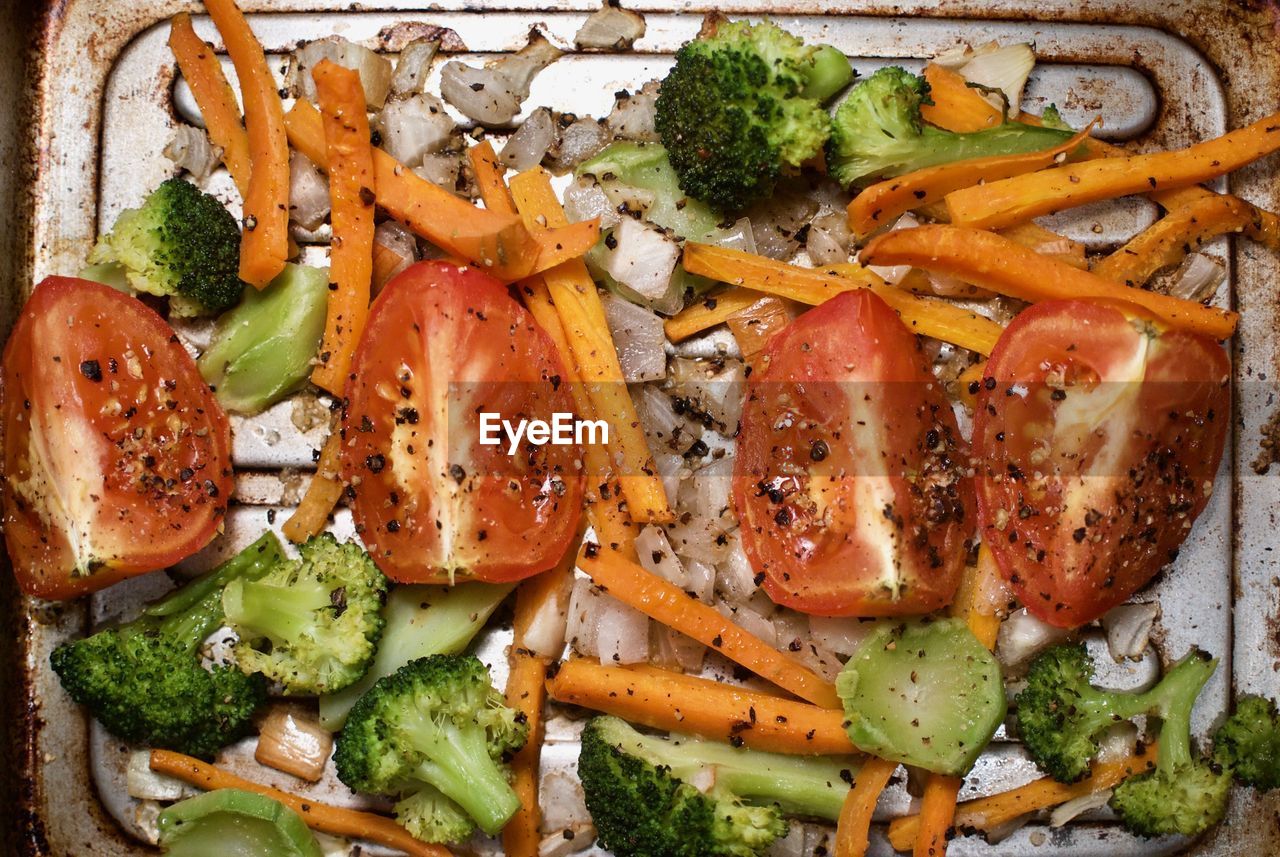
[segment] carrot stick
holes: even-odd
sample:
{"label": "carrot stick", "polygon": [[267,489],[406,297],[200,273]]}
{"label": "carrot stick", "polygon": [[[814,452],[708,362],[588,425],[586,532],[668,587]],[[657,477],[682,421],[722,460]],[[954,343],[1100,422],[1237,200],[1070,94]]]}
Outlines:
{"label": "carrot stick", "polygon": [[[839,275],[796,266],[733,249],[690,242],[685,246],[683,263],[687,271],[808,304],[817,305],[843,292],[858,288],[869,288],[890,305],[913,332],[934,337],[987,355],[1002,331],[1000,325],[943,301],[919,297],[888,285],[867,269],[859,266],[841,266]],[[899,231],[888,235],[919,231],[912,229]]]}
{"label": "carrot stick", "polygon": [[180,13],[172,18],[169,45],[197,103],[211,142],[222,149],[222,158],[243,199],[248,196],[251,167],[249,139],[242,122],[241,112],[233,91],[211,46],[197,36],[188,13]]}
{"label": "carrot stick", "polygon": [[554,700],[614,715],[652,728],[695,735],[711,740],[728,741],[756,749],[798,755],[838,755],[856,752],[843,726],[843,712],[708,679],[689,676],[649,666],[625,668],[576,658],[565,661],[548,681],[548,694]]}
{"label": "carrot stick", "polygon": [[1233,197],[1211,196],[1169,213],[1096,265],[1093,270],[1096,275],[1135,287],[1143,286],[1160,268],[1177,264],[1206,241],[1226,233],[1242,231],[1251,224],[1258,225],[1256,209]]}
{"label": "carrot stick", "polygon": [[[1093,764],[1090,777],[1073,784],[1062,784],[1047,776],[999,794],[967,801],[959,805],[955,816],[954,825],[957,830],[988,831],[1023,815],[1057,806],[1075,798],[1113,787],[1133,775],[1150,769],[1154,766],[1155,744],[1148,744],[1136,754],[1119,761]],[[888,839],[896,850],[905,851],[910,849],[921,826],[920,815],[896,818],[889,826]]]}
{"label": "carrot stick", "polygon": [[[597,418],[608,420],[610,446],[621,460],[618,476],[631,521],[656,522],[670,520],[672,515],[662,482],[658,475],[632,400],[627,390],[596,286],[579,258],[543,272],[554,307],[564,329],[577,370],[591,400]],[[513,178],[511,185],[517,208],[528,223],[543,223],[550,227],[560,226],[567,222],[545,171],[536,167]]]}
{"label": "carrot stick", "polygon": [[733,314],[726,321],[742,354],[742,358],[749,368],[756,369],[756,360],[772,336],[795,319],[797,313],[793,303],[772,295],[761,295],[757,301],[750,306]]}
{"label": "carrot stick", "polygon": [[354,354],[368,317],[373,263],[375,178],[365,98],[359,74],[326,60],[315,67],[313,73],[324,122],[328,162],[333,236],[330,253],[330,290],[325,331],[319,354],[319,364],[312,373],[311,382],[337,396],[342,396],[349,375]]}
{"label": "carrot stick", "polygon": [[1237,313],[1148,291],[1127,287],[1039,254],[995,233],[966,227],[931,225],[885,233],[872,240],[861,253],[862,262],[877,265],[910,265],[949,274],[1002,294],[1028,301],[1087,298],[1125,301],[1140,306],[1170,325],[1224,340],[1232,334],[1238,321]]}
{"label": "carrot stick", "polygon": [[740,287],[731,287],[713,293],[686,308],[665,322],[664,328],[667,338],[673,342],[679,342],[705,330],[726,322],[732,315],[749,308],[760,299],[761,293]]}
{"label": "carrot stick", "polygon": [[276,83],[270,71],[262,48],[234,0],[206,0],[206,9],[221,35],[237,72],[245,114],[245,121],[251,164],[251,171],[243,206],[244,214],[239,277],[258,288],[263,288],[282,271],[289,256],[288,201],[290,183],[288,142],[285,131],[283,110]]}
{"label": "carrot stick", "polygon": [[[546,671],[550,662],[547,658],[537,657],[515,647],[510,658],[510,670],[505,695],[507,705],[523,713],[529,726],[527,742],[511,761],[512,785],[521,802],[521,807],[503,829],[503,847],[507,857],[537,857],[540,840],[541,815],[538,794],[538,775],[544,731],[543,710]],[[557,569],[540,576],[557,574]]]}
{"label": "carrot stick", "polygon": [[300,503],[282,529],[286,538],[295,543],[302,543],[323,531],[327,525],[329,517],[342,495],[344,485],[340,477],[340,457],[341,432],[334,426],[322,449],[316,470]]}
{"label": "carrot stick", "polygon": [[1056,259],[1076,268],[1088,269],[1088,262],[1085,246],[1081,243],[1067,238],[1030,221],[999,230],[999,234],[1040,254]]}
{"label": "carrot stick", "polygon": [[826,708],[839,709],[841,704],[833,685],[793,659],[744,630],[711,607],[691,598],[676,586],[650,573],[637,564],[614,552],[586,549],[579,554],[578,566],[609,594],[654,619],[714,649],[727,658],[751,670],[761,677],[813,704]]}
{"label": "carrot stick", "polygon": [[892,775],[898,767],[898,763],[876,758],[869,758],[857,772],[852,788],[846,797],[837,825],[834,853],[834,857],[863,857],[869,845],[869,833],[875,809],[880,795],[887,786]]}
{"label": "carrot stick", "polygon": [[488,210],[511,216],[518,214],[505,181],[506,168],[499,162],[490,142],[486,139],[469,148],[467,154],[481,198]]}
{"label": "carrot stick", "polygon": [[942,199],[953,191],[1044,169],[1065,160],[1069,154],[1080,148],[1092,129],[1092,124],[1071,139],[1056,147],[1037,152],[969,159],[918,170],[896,178],[873,184],[858,194],[848,206],[848,222],[853,233],[860,241],[880,228],[890,225],[903,213]]}
{"label": "carrot stick", "polygon": [[362,839],[380,844],[416,857],[448,857],[452,853],[445,847],[420,841],[391,819],[380,815],[324,804],[248,780],[195,758],[167,750],[151,750],[149,767],[155,772],[177,778],[206,790],[231,788],[249,791],[274,799],[299,814],[311,829],[336,836]]}

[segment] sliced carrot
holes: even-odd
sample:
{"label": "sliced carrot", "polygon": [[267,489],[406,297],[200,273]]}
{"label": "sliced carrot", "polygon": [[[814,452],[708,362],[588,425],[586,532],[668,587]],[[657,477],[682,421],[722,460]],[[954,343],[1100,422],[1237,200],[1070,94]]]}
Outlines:
{"label": "sliced carrot", "polygon": [[243,229],[239,277],[258,288],[263,288],[280,273],[289,257],[288,207],[290,182],[288,141],[285,130],[283,109],[277,86],[268,66],[263,49],[234,0],[206,0],[206,9],[221,35],[238,76],[244,110],[251,165],[251,171],[243,206]]}
{"label": "sliced carrot", "polygon": [[505,181],[506,168],[499,161],[490,142],[486,139],[467,149],[467,154],[481,198],[488,210],[511,216],[518,214]]}
{"label": "sliced carrot", "polygon": [[[858,288],[869,288],[889,304],[912,332],[934,337],[987,355],[1003,330],[998,324],[947,302],[917,296],[888,285],[866,268],[859,266],[838,266],[839,275],[788,264],[739,250],[690,242],[685,246],[683,263],[687,271],[811,305],[818,305],[843,292]],[[898,230],[904,234],[918,230]]]}
{"label": "sliced carrot", "polygon": [[544,730],[543,705],[545,698],[545,680],[549,659],[534,656],[516,647],[510,658],[510,669],[505,696],[507,705],[523,713],[529,726],[527,742],[511,761],[512,786],[521,801],[521,807],[503,829],[504,853],[510,857],[537,857],[540,840],[541,815],[538,794],[538,777]]}
{"label": "sliced carrot", "polygon": [[1044,169],[1062,161],[1082,146],[1093,128],[1091,124],[1071,139],[1056,147],[1037,152],[969,159],[923,169],[871,185],[857,195],[848,206],[848,222],[853,233],[860,241],[877,230],[892,224],[900,215],[924,205],[941,200],[953,191]]}
{"label": "sliced carrot", "polygon": [[713,293],[692,304],[665,322],[664,328],[667,338],[673,342],[678,342],[725,322],[733,315],[749,308],[760,299],[761,293],[740,287],[731,287]]}
{"label": "sliced carrot", "polygon": [[325,128],[333,236],[330,251],[330,287],[326,324],[317,366],[310,377],[314,384],[341,398],[351,369],[351,364],[369,312],[373,264],[375,180],[365,97],[359,74],[325,59],[312,70]]}
{"label": "sliced carrot", "polygon": [[677,587],[615,552],[586,549],[579,554],[578,567],[615,598],[656,620],[700,642],[783,689],[818,706],[839,709],[841,704],[832,684],[796,661],[724,617],[714,608],[693,599]]}
{"label": "sliced carrot", "polygon": [[772,336],[795,319],[797,314],[795,306],[792,302],[772,295],[761,295],[757,301],[750,306],[731,315],[726,322],[739,347],[744,361],[750,369],[755,370],[757,359]]}
{"label": "sliced carrot", "polygon": [[651,666],[619,667],[576,658],[565,661],[548,681],[548,694],[554,700],[614,715],[652,728],[695,735],[712,740],[729,741],[755,749],[798,755],[838,755],[856,752],[843,726],[843,712],[703,678],[689,676]]}
{"label": "sliced carrot", "polygon": [[919,817],[919,827],[914,840],[913,857],[944,857],[947,849],[948,835],[955,818],[957,794],[964,781],[958,777],[932,774],[926,779]]}
{"label": "sliced carrot", "polygon": [[327,525],[329,517],[342,495],[344,488],[340,475],[340,457],[341,434],[335,425],[322,449],[316,470],[300,503],[282,529],[286,538],[295,543],[302,543],[323,531]]}
{"label": "sliced carrot", "polygon": [[1076,268],[1087,269],[1089,265],[1085,245],[1061,235],[1029,221],[999,230],[999,234],[1040,254],[1055,259]]}
{"label": "sliced carrot", "polygon": [[235,96],[212,47],[197,36],[192,25],[190,15],[184,12],[174,16],[171,23],[169,45],[197,103],[211,142],[222,149],[222,159],[243,198],[248,196],[251,167],[249,140]]}
{"label": "sliced carrot", "polygon": [[205,790],[234,789],[249,791],[274,799],[298,813],[310,829],[336,836],[361,839],[377,843],[415,857],[448,857],[452,853],[444,846],[423,842],[415,838],[390,818],[370,813],[325,804],[248,780],[195,758],[167,750],[152,750],[150,754],[150,768],[157,773],[175,777]]}
{"label": "sliced carrot", "polygon": [[1252,225],[1258,226],[1257,210],[1237,198],[1226,196],[1209,196],[1167,214],[1096,265],[1093,270],[1096,275],[1135,287],[1143,286],[1159,269],[1177,264],[1206,241],[1227,233],[1240,232]]}
{"label": "sliced carrot", "polygon": [[[1089,777],[1074,784],[1064,784],[1045,777],[999,794],[967,801],[959,805],[954,820],[954,827],[961,831],[989,831],[1026,814],[1052,808],[1073,799],[1111,788],[1131,776],[1151,769],[1155,762],[1155,744],[1147,744],[1136,754],[1119,761],[1094,763]],[[888,838],[895,850],[904,851],[911,849],[921,827],[921,815],[911,815],[896,819],[889,825]]]}
{"label": "sliced carrot", "polygon": [[1125,301],[1139,306],[1172,326],[1224,339],[1232,335],[1239,317],[1233,312],[1122,285],[1039,254],[995,233],[966,227],[933,225],[884,233],[871,241],[861,254],[862,261],[876,265],[910,265],[948,274],[1008,296],[1032,302],[1057,299],[1088,298]]}
{"label": "sliced carrot", "polygon": [[846,797],[837,825],[834,852],[834,857],[863,857],[869,846],[869,832],[875,810],[880,796],[898,767],[898,763],[877,758],[869,758],[856,773],[853,786]]}
{"label": "sliced carrot", "polygon": [[[671,520],[673,515],[632,400],[627,389],[596,286],[579,258],[542,272],[554,306],[562,325],[579,375],[591,400],[596,418],[608,420],[610,445],[620,463],[617,470],[629,517],[636,522],[657,522]],[[517,208],[528,224],[542,224],[554,228],[567,222],[544,169],[535,168],[514,177],[510,184]]]}

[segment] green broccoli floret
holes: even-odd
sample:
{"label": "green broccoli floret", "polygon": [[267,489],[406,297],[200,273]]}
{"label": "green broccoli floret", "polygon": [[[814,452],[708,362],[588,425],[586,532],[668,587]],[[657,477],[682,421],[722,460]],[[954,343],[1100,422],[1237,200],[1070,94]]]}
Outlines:
{"label": "green broccoli floret", "polygon": [[1235,712],[1219,728],[1214,736],[1213,759],[1232,772],[1238,780],[1261,790],[1280,789],[1280,717],[1275,702],[1258,696],[1246,695],[1238,700]]}
{"label": "green broccoli floret", "polygon": [[502,696],[492,687],[486,667],[474,656],[434,655],[413,661],[378,682],[355,704],[337,741],[334,758],[340,780],[356,790],[402,796],[397,808],[406,814],[397,818],[420,838],[430,841],[457,841],[463,838],[466,817],[487,834],[497,834],[521,805],[510,784],[504,760],[524,744],[529,729],[522,714],[504,706]]}
{"label": "green broccoli floret", "polygon": [[137,620],[58,647],[51,656],[51,666],[75,702],[86,706],[110,732],[128,741],[172,749],[210,759],[218,749],[247,734],[253,714],[266,699],[266,684],[261,676],[248,676],[233,666],[215,665],[205,670],[196,652],[201,642],[223,624],[222,589],[233,580],[254,578],[268,572],[283,556],[278,540],[269,532],[231,560],[147,608]]}
{"label": "green broccoli floret", "polygon": [[827,145],[827,165],[829,174],[846,187],[876,179],[900,175],[915,170],[964,159],[1038,151],[1056,146],[1071,138],[1072,131],[1010,122],[976,132],[956,133],[924,124],[920,108],[929,102],[929,83],[899,67],[885,67],[856,85],[835,112],[830,140]]}
{"label": "green broccoli floret", "polygon": [[99,239],[88,260],[91,264],[115,263],[124,267],[128,283],[138,291],[170,298],[170,311],[179,316],[193,316],[221,312],[237,302],[245,285],[238,277],[240,234],[235,219],[216,198],[199,190],[189,182],[175,178],[163,182],[138,209],[129,209],[120,214],[110,232]]}
{"label": "green broccoli floret", "polygon": [[689,42],[676,53],[675,64],[663,82],[656,105],[655,124],[685,193],[729,213],[770,195],[779,177],[819,154],[830,133],[831,119],[822,104],[848,84],[854,74],[846,57],[832,46],[805,46],[801,40],[771,23],[721,22],[714,35]]}
{"label": "green broccoli floret", "polygon": [[[836,821],[849,787],[851,768],[839,759],[785,756],[688,738],[664,738],[641,734],[617,717],[603,716],[591,719],[582,732],[578,772],[601,845],[619,857],[757,857],[789,829],[783,812]],[[705,793],[692,783],[703,781],[711,784]]]}
{"label": "green broccoli floret", "polygon": [[339,543],[332,534],[322,533],[299,546],[300,559],[282,561],[258,580],[234,580],[223,591],[223,606],[227,622],[240,638],[234,648],[235,657],[244,673],[260,673],[284,686],[286,694],[323,694],[343,689],[363,677],[372,659],[385,622],[381,613],[388,582],[365,551],[354,542]]}

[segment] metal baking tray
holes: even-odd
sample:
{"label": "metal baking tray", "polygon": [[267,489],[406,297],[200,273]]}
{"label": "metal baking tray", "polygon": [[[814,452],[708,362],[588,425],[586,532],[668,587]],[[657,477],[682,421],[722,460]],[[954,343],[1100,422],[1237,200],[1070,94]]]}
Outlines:
{"label": "metal baking tray", "polygon": [[[646,14],[648,31],[630,54],[571,53],[537,77],[526,110],[543,104],[599,117],[609,111],[613,92],[661,75],[675,47],[696,33],[703,11],[772,16],[796,32],[843,48],[860,73],[891,62],[910,66],[959,42],[1033,41],[1041,61],[1027,92],[1032,105],[1055,103],[1076,126],[1102,115],[1104,137],[1145,147],[1179,146],[1220,134],[1276,109],[1280,83],[1280,11],[1269,0],[945,0],[780,0],[633,0],[625,5]],[[203,37],[220,42],[199,7],[183,0],[11,0],[0,14],[0,80],[11,95],[0,125],[0,333],[6,333],[33,281],[79,270],[100,224],[107,224],[169,174],[161,149],[190,106],[165,43],[169,15],[188,9]],[[1203,734],[1238,692],[1280,692],[1280,571],[1275,554],[1280,481],[1254,470],[1263,430],[1276,407],[1279,258],[1254,244],[1221,239],[1208,250],[1227,265],[1230,277],[1216,300],[1242,311],[1242,324],[1233,345],[1236,426],[1215,495],[1173,569],[1154,586],[1163,606],[1162,633],[1142,663],[1112,668],[1111,681],[1139,683],[1156,670],[1158,650],[1178,655],[1195,642],[1223,659],[1196,715],[1195,729]],[[0,743],[0,840],[7,854],[91,857],[148,853],[133,835],[133,805],[123,792],[122,763],[128,752],[70,703],[46,665],[52,648],[104,618],[120,615],[170,585],[163,574],[133,580],[79,603],[56,605],[21,598],[7,573],[0,574],[0,677],[6,740]],[[246,0],[242,4],[269,52],[281,57],[300,41],[335,33],[393,53],[426,23],[451,28],[461,41],[456,55],[473,60],[517,49],[535,22],[564,46],[598,0],[443,0],[419,11],[420,0],[374,0],[353,4],[319,0]],[[1123,832],[1103,810],[1056,830],[1032,823],[995,846],[969,836],[952,841],[952,855],[1280,855],[1280,800],[1239,790],[1226,822],[1202,841],[1137,839]],[[223,550],[248,542],[299,495],[322,437],[286,402],[259,418],[234,421],[239,506],[230,513]],[[1117,245],[1148,224],[1158,212],[1144,201],[1122,201],[1060,215],[1053,226],[1097,248]],[[962,797],[1008,788],[1031,778],[1034,770],[1016,744],[997,742],[969,777]],[[1233,175],[1217,185],[1273,210],[1280,207],[1275,161]],[[572,768],[576,756],[574,720],[557,716],[549,729],[543,776]],[[479,652],[502,682],[508,634],[499,622],[480,643]],[[881,802],[881,820],[908,810],[911,799],[900,784]],[[319,786],[313,796],[344,803],[356,800],[347,789]],[[250,743],[227,753],[229,765],[251,759]],[[208,550],[184,564],[195,571],[218,559]],[[893,854],[878,831],[871,853]],[[296,790],[298,781],[278,774],[279,785]],[[350,516],[339,513],[338,529],[350,529]],[[212,189],[232,200],[232,188]]]}

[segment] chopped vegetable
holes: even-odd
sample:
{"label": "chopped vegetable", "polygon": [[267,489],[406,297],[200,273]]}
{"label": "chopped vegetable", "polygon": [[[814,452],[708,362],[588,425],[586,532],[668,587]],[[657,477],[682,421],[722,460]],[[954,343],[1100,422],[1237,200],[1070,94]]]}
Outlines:
{"label": "chopped vegetable", "polygon": [[913,857],[944,857],[947,849],[948,835],[955,817],[957,795],[964,782],[961,777],[935,773],[930,775],[925,784],[919,815],[920,822],[913,848]]}
{"label": "chopped vegetable", "polygon": [[217,789],[182,801],[166,808],[158,817],[159,845],[168,857],[322,857],[322,852],[313,834],[298,814],[272,798],[254,792],[236,789]]}
{"label": "chopped vegetable", "polygon": [[528,43],[516,53],[507,55],[481,68],[470,67],[457,60],[446,63],[441,70],[440,89],[443,98],[468,117],[488,126],[500,126],[511,122],[520,111],[522,103],[529,96],[531,81],[540,71],[563,55],[537,28],[530,30]]}
{"label": "chopped vegetable", "polygon": [[293,775],[309,782],[317,782],[322,778],[332,751],[333,741],[332,733],[321,726],[314,712],[299,705],[278,703],[272,706],[260,723],[254,758],[258,763]]}
{"label": "chopped vegetable", "polygon": [[322,532],[328,524],[329,518],[342,495],[344,486],[340,473],[341,434],[338,430],[332,429],[320,453],[316,468],[301,501],[281,529],[283,533],[292,543],[302,543]]}
{"label": "chopped vegetable", "polygon": [[643,209],[645,219],[665,229],[672,230],[679,239],[702,240],[715,229],[724,218],[705,203],[682,192],[676,172],[670,162],[667,151],[661,144],[621,141],[612,144],[576,168],[576,176],[593,176],[608,193],[623,188],[637,188],[652,193],[652,202]]}
{"label": "chopped vegetable", "polygon": [[667,338],[673,342],[679,342],[710,328],[726,322],[732,317],[749,309],[758,303],[764,295],[751,289],[735,286],[713,293],[694,303],[663,324]]}
{"label": "chopped vegetable", "polygon": [[467,149],[467,156],[475,178],[478,192],[487,210],[510,216],[519,216],[505,182],[506,167],[499,162],[490,142],[486,139]]}
{"label": "chopped vegetable", "polygon": [[869,845],[869,833],[875,809],[880,795],[887,786],[891,777],[898,767],[898,763],[873,757],[866,760],[855,775],[853,787],[846,796],[838,821],[833,857],[863,857]]}
{"label": "chopped vegetable", "polygon": [[1236,709],[1216,731],[1213,740],[1213,757],[1216,762],[1231,771],[1237,779],[1260,790],[1280,789],[1280,714],[1274,701],[1254,695],[1243,695],[1236,701]]}
{"label": "chopped vegetable", "polygon": [[390,59],[369,48],[337,35],[306,42],[295,51],[293,65],[290,72],[296,84],[299,96],[319,105],[323,97],[313,72],[326,62],[358,73],[361,93],[360,106],[374,112],[384,109],[393,79],[393,69]]}

